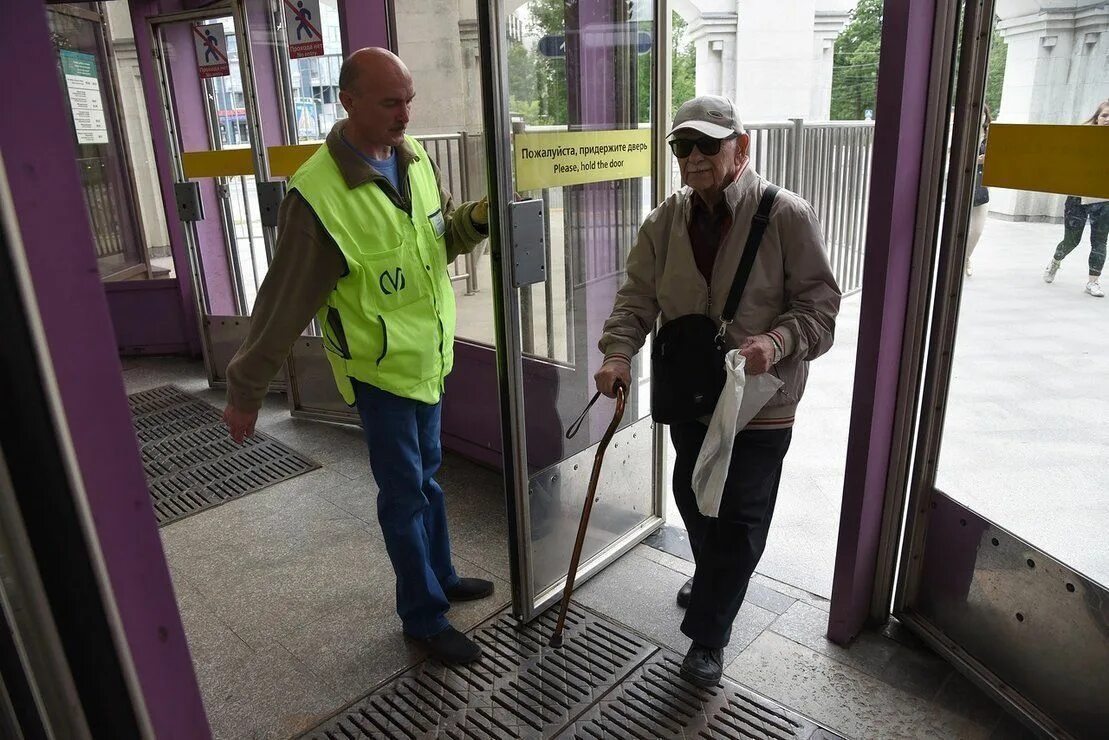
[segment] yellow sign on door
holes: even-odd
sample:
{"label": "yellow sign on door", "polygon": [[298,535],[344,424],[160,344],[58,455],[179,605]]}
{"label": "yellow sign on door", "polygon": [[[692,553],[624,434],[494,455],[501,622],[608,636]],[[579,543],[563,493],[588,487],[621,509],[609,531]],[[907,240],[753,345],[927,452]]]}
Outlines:
{"label": "yellow sign on door", "polygon": [[517,134],[514,139],[516,190],[522,192],[564,186],[650,176],[651,170],[651,132],[648,128],[627,130],[534,132]]}

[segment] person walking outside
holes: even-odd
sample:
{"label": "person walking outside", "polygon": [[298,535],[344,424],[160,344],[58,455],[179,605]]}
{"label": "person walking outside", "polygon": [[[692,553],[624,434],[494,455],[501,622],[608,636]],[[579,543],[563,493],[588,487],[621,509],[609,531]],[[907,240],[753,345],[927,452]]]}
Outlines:
{"label": "person walking outside", "polygon": [[[1109,230],[1109,197],[1067,196],[1064,206],[1064,235],[1056,250],[1051,262],[1044,272],[1043,278],[1046,283],[1053,283],[1063,261],[1080,243],[1087,221],[1090,225],[1090,242],[1091,248],[1088,261],[1089,275],[1085,291],[1090,296],[1100,298],[1106,296],[1100,284],[1100,278],[1106,259]],[[1083,121],[1083,125],[1109,126],[1109,98],[1101,103],[1091,117]]]}

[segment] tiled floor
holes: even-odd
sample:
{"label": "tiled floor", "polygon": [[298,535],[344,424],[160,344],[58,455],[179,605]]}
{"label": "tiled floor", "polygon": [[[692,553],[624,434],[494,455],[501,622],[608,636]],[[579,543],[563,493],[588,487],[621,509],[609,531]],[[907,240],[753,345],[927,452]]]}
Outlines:
{"label": "tiled floor", "polygon": [[[269,397],[258,427],[322,463],[323,468],[165,527],[161,531],[212,728],[217,738],[284,738],[305,730],[420,658],[401,637],[393,608],[393,579],[376,520],[374,494],[360,430],[290,419],[279,396]],[[929,737],[958,738],[1017,737],[1020,729],[1003,719],[1000,710],[941,661],[923,650],[877,634],[866,634],[848,651],[823,640],[828,602],[820,596],[757,574],[727,650],[728,676],[853,738]],[[453,608],[451,618],[459,629],[470,628],[509,603],[507,532],[500,476],[449,455],[439,478],[447,496],[456,565],[462,572],[495,579],[496,598]],[[692,571],[688,560],[642,545],[579,590],[579,601],[679,652],[687,649],[673,595]],[[129,393],[171,382],[221,407],[222,393],[207,389],[200,365],[177,360],[126,362],[124,376]]]}

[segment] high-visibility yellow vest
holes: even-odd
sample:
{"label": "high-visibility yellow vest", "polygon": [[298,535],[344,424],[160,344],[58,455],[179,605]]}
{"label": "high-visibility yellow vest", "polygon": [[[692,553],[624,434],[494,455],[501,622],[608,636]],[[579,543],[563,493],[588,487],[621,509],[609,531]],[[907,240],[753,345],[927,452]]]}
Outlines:
{"label": "high-visibility yellow vest", "polygon": [[342,252],[349,272],[340,278],[317,317],[322,328],[325,349],[341,395],[349,405],[355,401],[351,377],[396,395],[430,404],[440,401],[446,375],[452,369],[456,311],[455,300],[446,262],[445,224],[435,172],[426,152],[414,138],[405,138],[418,157],[406,170],[411,197],[411,215],[398,208],[374,181],[350,189],[325,144],[290,179],[289,188],[300,192]]}

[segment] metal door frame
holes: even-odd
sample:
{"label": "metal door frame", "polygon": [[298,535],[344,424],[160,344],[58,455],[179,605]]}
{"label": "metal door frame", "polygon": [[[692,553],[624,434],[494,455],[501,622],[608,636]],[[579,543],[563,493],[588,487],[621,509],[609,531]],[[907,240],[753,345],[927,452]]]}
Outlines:
{"label": "metal door frame", "polygon": [[[257,101],[257,85],[253,68],[252,38],[243,0],[224,0],[197,10],[154,15],[147,18],[147,26],[155,56],[155,66],[172,165],[174,182],[186,182],[182,160],[183,151],[178,137],[179,125],[173,103],[173,94],[159,26],[232,17],[239,57],[240,81],[243,87],[245,113],[250,131],[250,145],[256,185],[269,181],[269,163]],[[203,271],[203,261],[194,223],[184,223],[183,227],[194,295],[194,306],[201,331],[201,348],[210,387],[226,387],[226,380],[217,371],[213,340],[213,328],[217,322],[224,324],[232,322],[234,335],[244,337],[249,327],[249,316],[220,316],[211,313]],[[220,197],[220,212],[236,304],[242,310],[239,286],[242,282],[242,274],[238,264],[237,245],[230,237],[226,201]],[[276,229],[262,225],[262,232],[267,259],[272,261],[276,243]],[[209,147],[213,150],[219,149],[219,141],[209,122]]]}
{"label": "metal door frame", "polygon": [[[531,517],[529,495],[533,478],[529,474],[527,451],[521,311],[518,293],[509,276],[503,251],[512,241],[512,230],[507,205],[512,202],[513,182],[507,71],[506,9],[504,0],[486,0],[477,4],[483,100],[490,207],[490,254],[495,310],[496,357],[500,410],[514,616],[524,621],[532,620],[562,595],[563,579],[531,598],[534,589],[530,529]],[[652,96],[655,114],[654,123],[652,177],[656,201],[665,197],[666,184],[663,175],[668,172],[666,137],[670,92],[670,33],[670,13],[668,0],[654,0],[655,26],[652,61],[655,84]],[[579,585],[625,554],[664,524],[665,435],[661,425],[651,424],[648,417],[631,426],[650,424],[652,431],[652,509],[645,520],[581,565],[576,579]]]}
{"label": "metal door frame", "polygon": [[[958,8],[937,12],[929,130],[926,134],[939,162],[944,161],[943,143],[950,137],[950,160],[947,177],[935,172],[922,190],[919,212],[927,216],[924,232],[918,234],[916,266],[932,265],[934,269],[920,269],[914,289],[915,342],[907,343],[903,359],[905,378],[898,396],[902,417],[898,438],[906,459],[901,466],[891,470],[881,544],[883,553],[876,576],[872,616],[880,616],[890,601],[892,586],[893,614],[960,671],[1040,734],[1069,738],[1067,731],[1042,709],[975,654],[984,646],[1028,652],[1032,646],[1007,643],[1005,634],[983,636],[979,644],[960,642],[920,609],[918,600],[927,559],[926,543],[931,524],[959,515],[964,528],[972,518],[994,549],[976,554],[976,564],[1010,565],[1013,553],[1021,553],[1053,575],[1065,575],[1070,592],[1079,584],[1085,589],[1105,593],[1105,587],[1092,581],[1028,543],[961,506],[935,486],[953,366],[963,280],[963,265],[978,151],[978,122],[982,112],[995,0],[971,0],[963,4],[961,27]],[[1043,595],[1029,590],[1018,568],[992,571],[1006,580],[1003,588],[1033,601]],[[960,58],[955,72],[954,43],[957,30],[961,37]],[[939,216],[941,192],[947,206]],[[952,121],[948,114],[953,103],[955,114]],[[934,293],[927,295],[934,277]],[[919,419],[914,419],[913,408],[918,408]],[[907,496],[899,494],[907,483]]]}

